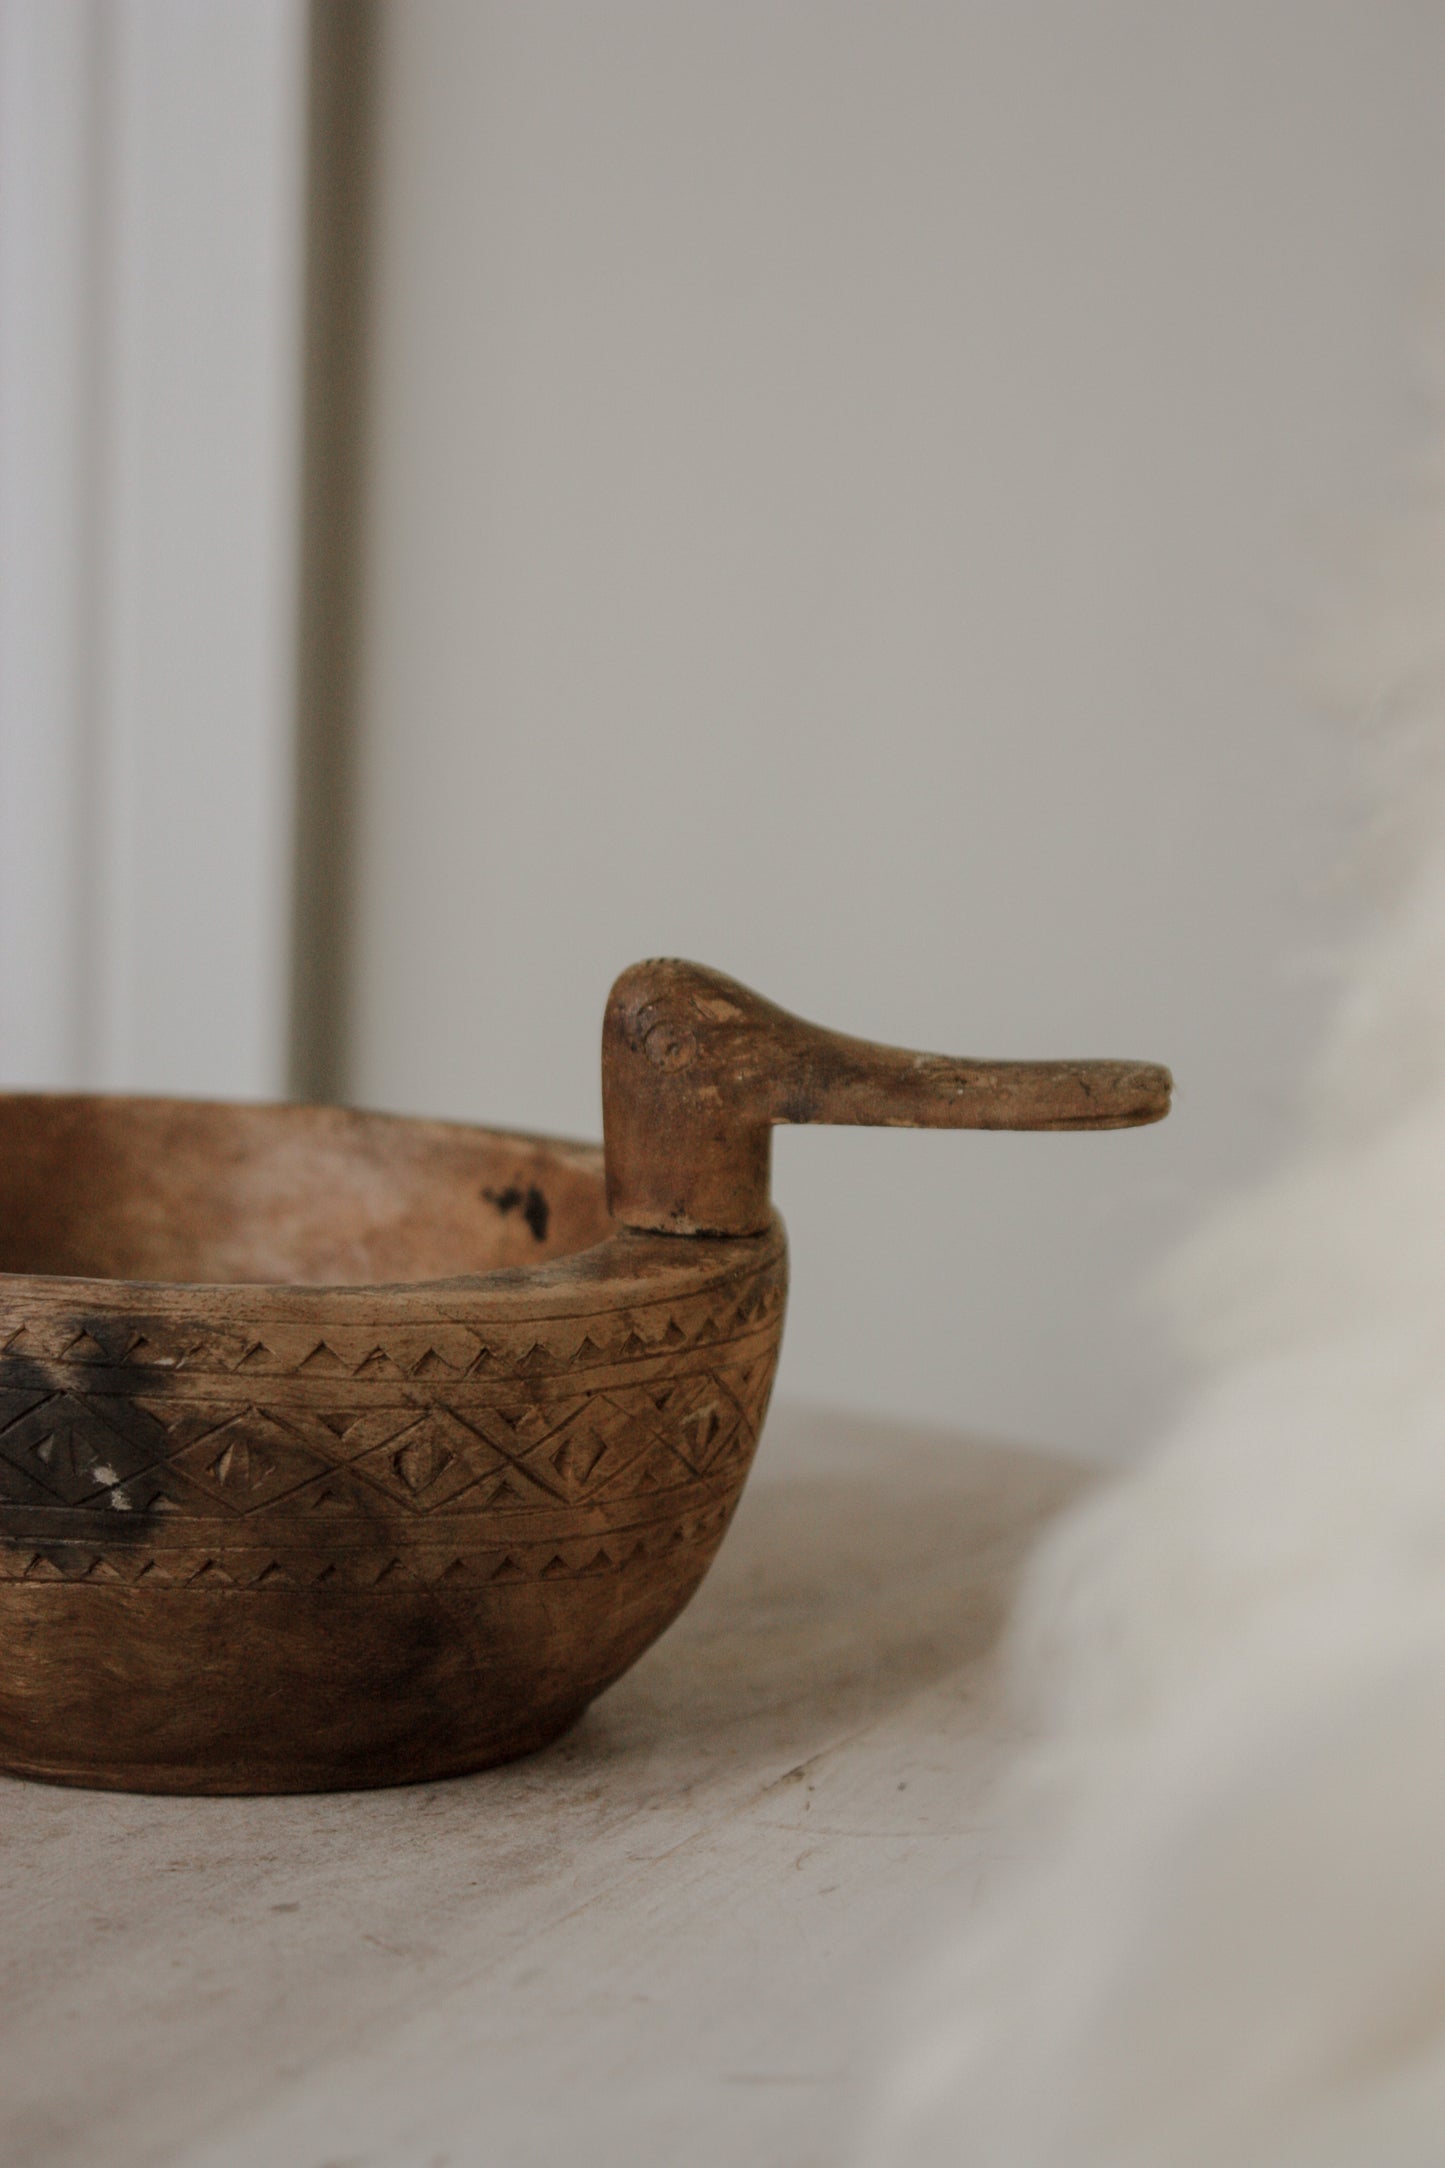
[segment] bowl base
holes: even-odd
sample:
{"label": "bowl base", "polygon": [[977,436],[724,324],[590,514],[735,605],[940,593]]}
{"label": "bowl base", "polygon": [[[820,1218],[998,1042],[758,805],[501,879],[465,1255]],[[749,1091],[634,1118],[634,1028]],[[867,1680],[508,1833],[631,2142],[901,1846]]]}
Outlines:
{"label": "bowl base", "polygon": [[579,1722],[589,1703],[584,1703],[490,1744],[447,1756],[418,1756],[413,1764],[395,1760],[366,1773],[349,1768],[339,1773],[333,1764],[294,1764],[282,1770],[254,1767],[189,1771],[171,1764],[122,1764],[111,1766],[0,1756],[0,1775],[71,1789],[140,1794],[203,1797],[310,1795],[403,1787],[475,1774],[529,1756],[555,1743]]}

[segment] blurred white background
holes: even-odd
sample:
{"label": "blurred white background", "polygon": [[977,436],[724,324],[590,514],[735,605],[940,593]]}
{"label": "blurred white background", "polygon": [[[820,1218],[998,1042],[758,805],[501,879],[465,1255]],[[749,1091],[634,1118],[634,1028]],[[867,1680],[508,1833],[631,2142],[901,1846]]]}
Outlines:
{"label": "blurred white background", "polygon": [[1173,1360],[1137,1289],[1197,1212],[1279,1147],[1352,905],[1334,875],[1347,817],[1348,742],[1310,703],[1308,662],[1418,442],[1420,391],[1410,370],[1445,249],[1445,9],[1416,0],[872,0],[212,0],[0,0],[0,1057],[5,1081],[323,1095],[587,1135],[597,1131],[596,1029],[610,976],[640,954],[693,954],[838,1027],[953,1052],[1140,1055],[1175,1065],[1180,1104],[1160,1130],[1091,1139],[784,1132],[775,1159],[796,1260],[782,1392],[1108,1453],[1132,1451],[1168,1397]]}

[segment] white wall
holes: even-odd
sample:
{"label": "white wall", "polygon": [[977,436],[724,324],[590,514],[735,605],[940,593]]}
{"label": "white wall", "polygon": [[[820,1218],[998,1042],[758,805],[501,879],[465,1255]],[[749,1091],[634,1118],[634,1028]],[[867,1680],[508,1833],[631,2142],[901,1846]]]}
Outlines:
{"label": "white wall", "polygon": [[1445,11],[1392,0],[976,0],[954,6],[809,0],[411,0],[384,9],[371,467],[349,1088],[362,1101],[595,1133],[597,1017],[613,971],[644,953],[691,953],[837,1026],[953,1051],[1136,1054],[1174,1062],[1180,1108],[1160,1131],[1094,1139],[784,1133],[775,1156],[796,1262],[784,1392],[986,1426],[1092,1450],[1128,1449],[1160,1405],[1170,1361],[1131,1292],[1198,1207],[1278,1145],[1343,908],[1330,886],[1344,753],[1303,697],[1302,651],[1416,440],[1411,348],[1445,252]]}

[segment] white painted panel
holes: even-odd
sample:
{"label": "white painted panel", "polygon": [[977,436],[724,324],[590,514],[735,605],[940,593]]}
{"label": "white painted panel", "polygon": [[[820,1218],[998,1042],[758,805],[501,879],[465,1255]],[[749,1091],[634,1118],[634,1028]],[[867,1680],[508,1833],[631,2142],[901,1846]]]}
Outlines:
{"label": "white painted panel", "polygon": [[8,326],[1,364],[8,470],[17,483],[5,516],[3,578],[20,569],[0,635],[4,821],[19,842],[4,874],[3,1067],[6,1078],[220,1093],[279,1093],[286,1082],[296,667],[295,641],[305,142],[306,10],[302,0],[91,0],[4,0],[5,109],[19,124],[0,161],[12,185],[0,295]]}
{"label": "white painted panel", "polygon": [[94,9],[83,0],[0,0],[0,1079],[9,1084],[54,1084],[89,1073],[93,1020],[87,1000],[91,837],[90,680],[95,594],[95,372],[99,74]]}
{"label": "white painted panel", "polygon": [[1340,735],[1309,710],[1303,654],[1414,443],[1417,310],[1445,259],[1445,13],[1404,0],[988,0],[839,7],[830,0],[414,0],[386,11],[351,1088],[363,1100],[595,1132],[597,1016],[610,974],[639,954],[692,953],[841,1028],[977,1054],[1119,1053],[1172,1060],[1182,1083],[1175,1120],[1146,1136],[1021,1138],[785,1132],[775,1158],[796,1256],[784,1389],[1101,1449],[1138,1438],[1169,1384],[1169,1357],[1130,1292],[1198,1208],[1278,1146],[1325,995],[1318,962],[1347,921],[1330,889],[1342,770]]}
{"label": "white painted panel", "polygon": [[245,1094],[279,1093],[285,1085],[294,708],[304,161],[304,9],[294,0],[198,7],[193,0],[126,0],[116,9],[116,189],[109,233],[114,347],[110,417],[110,587],[103,670],[107,858],[102,893],[113,958],[104,986],[99,1074],[106,1084]]}

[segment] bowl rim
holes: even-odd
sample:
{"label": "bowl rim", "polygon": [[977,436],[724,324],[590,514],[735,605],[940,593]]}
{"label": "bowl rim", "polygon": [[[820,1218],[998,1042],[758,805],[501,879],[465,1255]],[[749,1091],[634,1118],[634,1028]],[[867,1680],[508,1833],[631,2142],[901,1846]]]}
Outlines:
{"label": "bowl rim", "polygon": [[[438,1296],[474,1301],[491,1297],[503,1308],[530,1314],[529,1297],[598,1296],[605,1285],[614,1298],[628,1285],[654,1293],[660,1276],[705,1280],[785,1240],[781,1216],[774,1210],[767,1228],[747,1236],[668,1235],[616,1226],[597,1241],[533,1264],[498,1267],[486,1272],[392,1281],[189,1280],[0,1270],[0,1295],[48,1298],[64,1308],[115,1308],[131,1294],[182,1304],[211,1300],[247,1304],[282,1301],[301,1307],[381,1299],[409,1309]],[[315,1115],[464,1138],[484,1138],[559,1154],[583,1174],[604,1182],[604,1148],[600,1142],[539,1131],[315,1100],[277,1100],[93,1090],[75,1090],[0,1089],[0,1110],[21,1101],[81,1108],[111,1106],[260,1114],[282,1123]],[[560,1317],[569,1314],[565,1300],[535,1313]]]}

